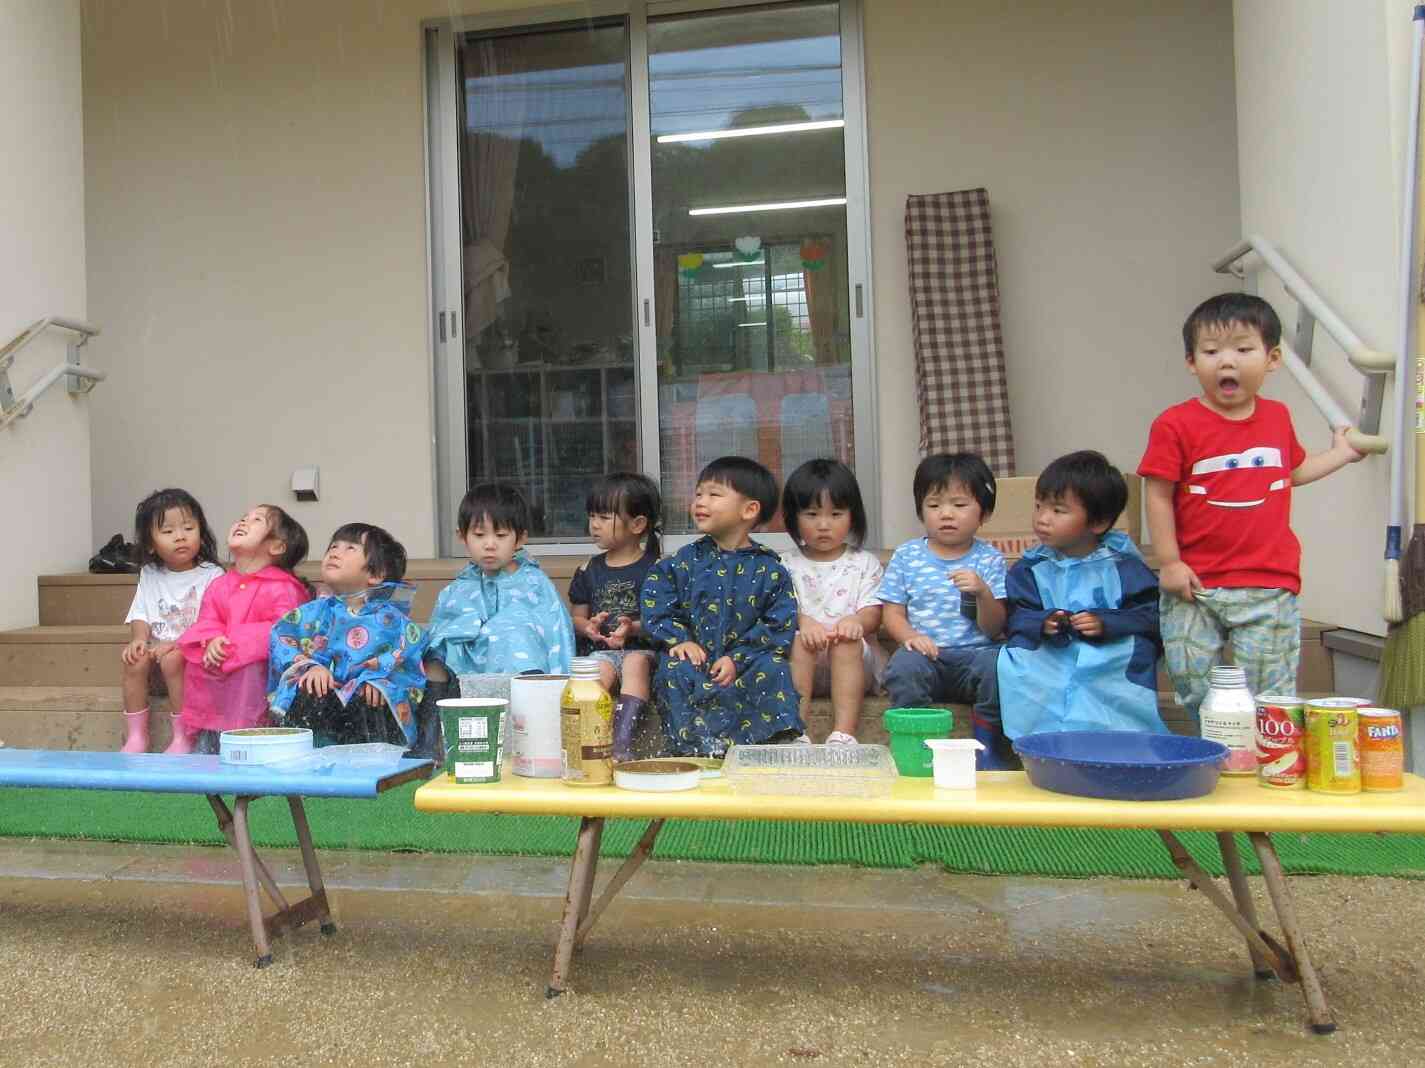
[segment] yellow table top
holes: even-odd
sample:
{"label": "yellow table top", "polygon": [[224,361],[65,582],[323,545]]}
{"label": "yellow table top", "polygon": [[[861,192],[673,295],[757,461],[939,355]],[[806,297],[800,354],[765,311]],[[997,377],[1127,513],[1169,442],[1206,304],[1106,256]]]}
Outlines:
{"label": "yellow table top", "polygon": [[694,790],[670,793],[638,792],[612,787],[567,787],[559,779],[519,778],[506,766],[501,783],[462,786],[444,773],[417,789],[414,807],[429,813],[487,813],[561,815],[586,817],[784,820],[965,825],[1122,828],[1223,831],[1425,832],[1425,779],[1408,774],[1404,791],[1341,796],[1305,791],[1283,791],[1260,787],[1255,780],[1221,779],[1215,792],[1203,798],[1178,801],[1142,802],[1107,801],[1056,794],[1031,786],[1023,772],[981,772],[974,791],[937,790],[929,778],[898,778],[889,797],[878,799],[736,794],[726,779],[706,779]]}

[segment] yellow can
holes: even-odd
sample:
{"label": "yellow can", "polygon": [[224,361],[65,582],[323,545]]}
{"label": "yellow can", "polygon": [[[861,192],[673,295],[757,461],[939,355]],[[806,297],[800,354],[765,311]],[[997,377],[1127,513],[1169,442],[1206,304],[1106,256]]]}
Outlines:
{"label": "yellow can", "polygon": [[1362,790],[1358,732],[1358,709],[1369,702],[1347,698],[1325,698],[1308,701],[1305,708],[1306,728],[1307,784],[1310,790],[1335,794],[1357,794]]}
{"label": "yellow can", "polygon": [[599,682],[599,661],[587,658],[574,658],[571,663],[571,676],[561,695],[560,711],[562,761],[562,780],[567,786],[600,786],[612,783],[613,717],[613,699]]}

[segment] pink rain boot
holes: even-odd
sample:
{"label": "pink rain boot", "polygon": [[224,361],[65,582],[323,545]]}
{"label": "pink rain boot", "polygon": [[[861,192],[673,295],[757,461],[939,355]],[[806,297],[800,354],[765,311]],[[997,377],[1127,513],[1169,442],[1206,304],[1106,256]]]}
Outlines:
{"label": "pink rain boot", "polygon": [[150,741],[149,730],[149,707],[136,712],[125,712],[125,740],[119,752],[126,753],[147,753]]}
{"label": "pink rain boot", "polygon": [[164,751],[165,755],[186,755],[192,753],[195,745],[195,737],[181,724],[179,713],[172,713],[171,717],[172,727],[172,739],[169,745]]}

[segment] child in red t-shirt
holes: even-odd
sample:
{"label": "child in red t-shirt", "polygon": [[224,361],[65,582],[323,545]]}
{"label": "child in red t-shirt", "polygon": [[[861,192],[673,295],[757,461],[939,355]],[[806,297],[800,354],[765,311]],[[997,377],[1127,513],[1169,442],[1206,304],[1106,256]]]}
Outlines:
{"label": "child in red t-shirt", "polygon": [[1265,379],[1281,362],[1281,323],[1271,306],[1258,297],[1228,292],[1205,301],[1189,316],[1183,328],[1187,366],[1201,386],[1202,395],[1167,409],[1154,421],[1138,473],[1147,479],[1147,516],[1152,546],[1160,562],[1160,624],[1167,667],[1180,702],[1195,716],[1208,688],[1209,672],[1230,637],[1235,663],[1245,669],[1249,687],[1256,693],[1295,692],[1300,640],[1300,544],[1290,528],[1291,491],[1363,458],[1346,440],[1347,427],[1334,427],[1332,447],[1309,457],[1296,438],[1287,406],[1257,395]]}

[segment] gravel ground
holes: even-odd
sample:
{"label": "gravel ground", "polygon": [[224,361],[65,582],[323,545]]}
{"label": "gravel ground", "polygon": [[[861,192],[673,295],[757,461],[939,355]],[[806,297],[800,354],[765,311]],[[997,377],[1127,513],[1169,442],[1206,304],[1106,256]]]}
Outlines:
{"label": "gravel ground", "polygon": [[[342,890],[335,895],[339,933],[327,940],[308,928],[277,941],[273,968],[254,970],[239,894],[232,886],[0,879],[0,1062],[33,1065],[264,1063],[299,1058],[307,1064],[470,1064],[610,1066],[815,1065],[1197,1065],[1289,1058],[1294,1065],[1406,1065],[1425,1058],[1425,896],[1419,883],[1379,879],[1295,878],[1291,882],[1341,1031],[1324,1039],[1309,1033],[1298,988],[1252,981],[1241,940],[1202,897],[1169,883],[1090,883],[1055,924],[1025,924],[995,909],[968,907],[943,914],[643,901],[613,905],[575,965],[569,994],[548,1002],[544,997],[558,912],[551,900]],[[1153,908],[1121,908],[1141,898]]]}

